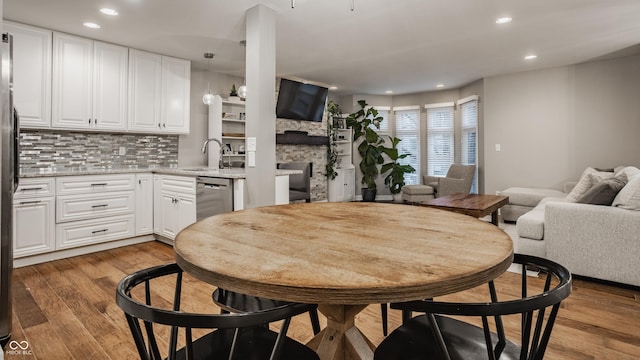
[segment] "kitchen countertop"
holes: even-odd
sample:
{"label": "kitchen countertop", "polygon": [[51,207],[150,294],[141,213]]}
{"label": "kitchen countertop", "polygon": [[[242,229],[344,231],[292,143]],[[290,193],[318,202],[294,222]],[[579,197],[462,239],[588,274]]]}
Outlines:
{"label": "kitchen countertop", "polygon": [[[153,173],[186,176],[204,176],[233,179],[241,179],[246,178],[245,168],[219,169],[210,169],[206,167],[152,167],[125,166],[123,167],[86,167],[64,168],[30,169],[20,171],[20,178],[52,177],[63,176],[98,175],[109,174],[143,173]],[[303,170],[281,169],[276,169],[276,176],[301,174]]]}

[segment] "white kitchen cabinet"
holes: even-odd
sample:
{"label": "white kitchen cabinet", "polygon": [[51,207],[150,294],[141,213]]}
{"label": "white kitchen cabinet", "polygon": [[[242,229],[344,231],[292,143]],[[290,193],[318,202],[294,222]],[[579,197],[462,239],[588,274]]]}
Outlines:
{"label": "white kitchen cabinet", "polygon": [[105,175],[75,176],[61,177],[56,179],[56,250],[60,250],[89,245],[127,238],[135,236],[135,174],[109,174]]}
{"label": "white kitchen cabinet", "polygon": [[135,236],[135,214],[129,214],[127,215],[115,216],[78,221],[68,222],[56,225],[56,250],[61,250],[83,246],[96,244],[104,242],[127,238]]}
{"label": "white kitchen cabinet", "polygon": [[128,49],[121,46],[94,41],[90,39],[55,32],[53,36],[53,48],[52,127],[56,128],[122,131],[126,130],[127,117],[127,83]]}
{"label": "white kitchen cabinet", "polygon": [[153,205],[153,175],[149,173],[150,174],[136,174],[136,204],[135,208],[136,220],[136,236],[151,234],[153,233],[153,213],[154,209]]}
{"label": "white kitchen cabinet", "polygon": [[352,201],[355,196],[355,168],[349,168],[347,169],[336,169],[337,174],[335,178],[329,181],[328,188],[328,202]]}
{"label": "white kitchen cabinet", "polygon": [[14,102],[20,114],[20,126],[24,128],[51,128],[51,82],[52,50],[52,31],[16,23],[4,22],[4,30],[12,34],[14,39],[13,46],[13,76]]}
{"label": "white kitchen cabinet", "polygon": [[93,117],[94,121],[93,128],[103,130],[124,131],[127,127],[127,122],[128,50],[126,47],[94,41],[93,72]]}
{"label": "white kitchen cabinet", "polygon": [[55,205],[54,178],[37,178],[35,179],[21,179],[21,183],[14,196],[13,209],[13,257],[18,258],[55,251]]}
{"label": "white kitchen cabinet", "polygon": [[196,221],[196,213],[195,192],[196,186],[194,177],[184,177],[168,175],[154,175],[154,233],[162,236],[168,239],[173,240],[179,231]]}
{"label": "white kitchen cabinet", "polygon": [[129,54],[129,100],[128,104],[129,130],[143,132],[160,132],[161,128],[160,112],[162,77],[162,57],[161,55],[130,49]]}
{"label": "white kitchen cabinet", "polygon": [[163,130],[172,133],[189,133],[190,129],[190,75],[191,71],[190,62],[191,61],[164,56],[162,58],[162,102],[161,121],[163,125]]}
{"label": "white kitchen cabinet", "polygon": [[129,130],[139,132],[164,133],[180,134],[189,132],[190,128],[190,65],[189,61],[131,49],[129,55]]}

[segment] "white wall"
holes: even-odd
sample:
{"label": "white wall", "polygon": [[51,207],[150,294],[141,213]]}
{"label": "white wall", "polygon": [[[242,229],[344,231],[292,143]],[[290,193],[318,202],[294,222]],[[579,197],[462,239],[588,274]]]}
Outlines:
{"label": "white wall", "polygon": [[[586,166],[603,167],[614,167],[621,164],[640,166],[640,101],[640,55],[622,58],[515,74],[484,78],[484,123],[485,193],[493,193],[511,186],[548,187],[560,189],[565,180],[576,180]],[[502,151],[496,153],[494,145],[500,143]]]}
{"label": "white wall", "polygon": [[200,151],[203,143],[207,139],[208,131],[208,106],[203,103],[202,96],[206,93],[208,80],[212,94],[217,94],[226,99],[233,84],[237,87],[242,83],[243,79],[239,77],[217,72],[209,72],[205,70],[194,69],[192,65],[191,80],[191,106],[190,110],[191,124],[191,129],[189,134],[179,136],[179,145],[178,160],[179,166],[207,166],[207,156]]}

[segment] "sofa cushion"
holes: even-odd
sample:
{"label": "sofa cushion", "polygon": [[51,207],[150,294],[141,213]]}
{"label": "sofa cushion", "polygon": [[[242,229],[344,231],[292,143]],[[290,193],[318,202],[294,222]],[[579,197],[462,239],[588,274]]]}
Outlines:
{"label": "sofa cushion", "polygon": [[516,223],[516,229],[518,236],[525,238],[536,240],[543,240],[544,236],[544,228],[545,208],[547,203],[554,202],[567,202],[567,198],[560,198],[548,197],[541,200],[539,204],[530,211],[519,217]]}
{"label": "sofa cushion", "polygon": [[542,240],[544,233],[544,204],[540,204],[530,211],[519,217],[516,223],[516,229],[518,236],[525,238],[536,240]]}
{"label": "sofa cushion", "polygon": [[434,190],[434,188],[430,186],[417,184],[418,185],[407,185],[402,188],[402,192],[407,194],[414,195],[418,195],[433,194]]}
{"label": "sofa cushion", "polygon": [[530,188],[512,187],[500,192],[500,195],[507,196],[509,197],[509,204],[534,207],[544,198],[549,197],[566,197],[567,194],[557,190],[538,188]]}
{"label": "sofa cushion", "polygon": [[624,209],[633,210],[640,210],[640,174],[638,174],[629,179],[626,185],[622,188],[613,201],[612,206],[619,207]]}
{"label": "sofa cushion", "polygon": [[583,203],[597,205],[603,205],[607,206],[611,205],[619,191],[627,184],[627,178],[624,172],[613,177],[603,180],[597,183],[592,187],[575,202],[579,203]]}
{"label": "sofa cushion", "polygon": [[582,174],[578,182],[567,196],[568,201],[575,202],[583,195],[594,185],[599,182],[605,179],[613,177],[615,174],[612,172],[599,172],[589,166]]}

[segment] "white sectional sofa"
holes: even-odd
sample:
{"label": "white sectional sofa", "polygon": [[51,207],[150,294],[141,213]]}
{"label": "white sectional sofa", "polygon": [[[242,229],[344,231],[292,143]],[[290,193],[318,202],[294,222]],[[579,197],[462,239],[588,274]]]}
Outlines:
{"label": "white sectional sofa", "polygon": [[518,218],[516,226],[518,236],[514,239],[515,252],[544,257],[562,264],[575,274],[605,280],[640,286],[640,169],[633,167],[624,167],[609,177],[627,178],[626,184],[618,193],[610,206],[576,202],[576,196],[595,185],[587,186],[583,180],[590,169],[587,169],[572,192],[564,198],[553,197],[545,198],[532,210]]}

